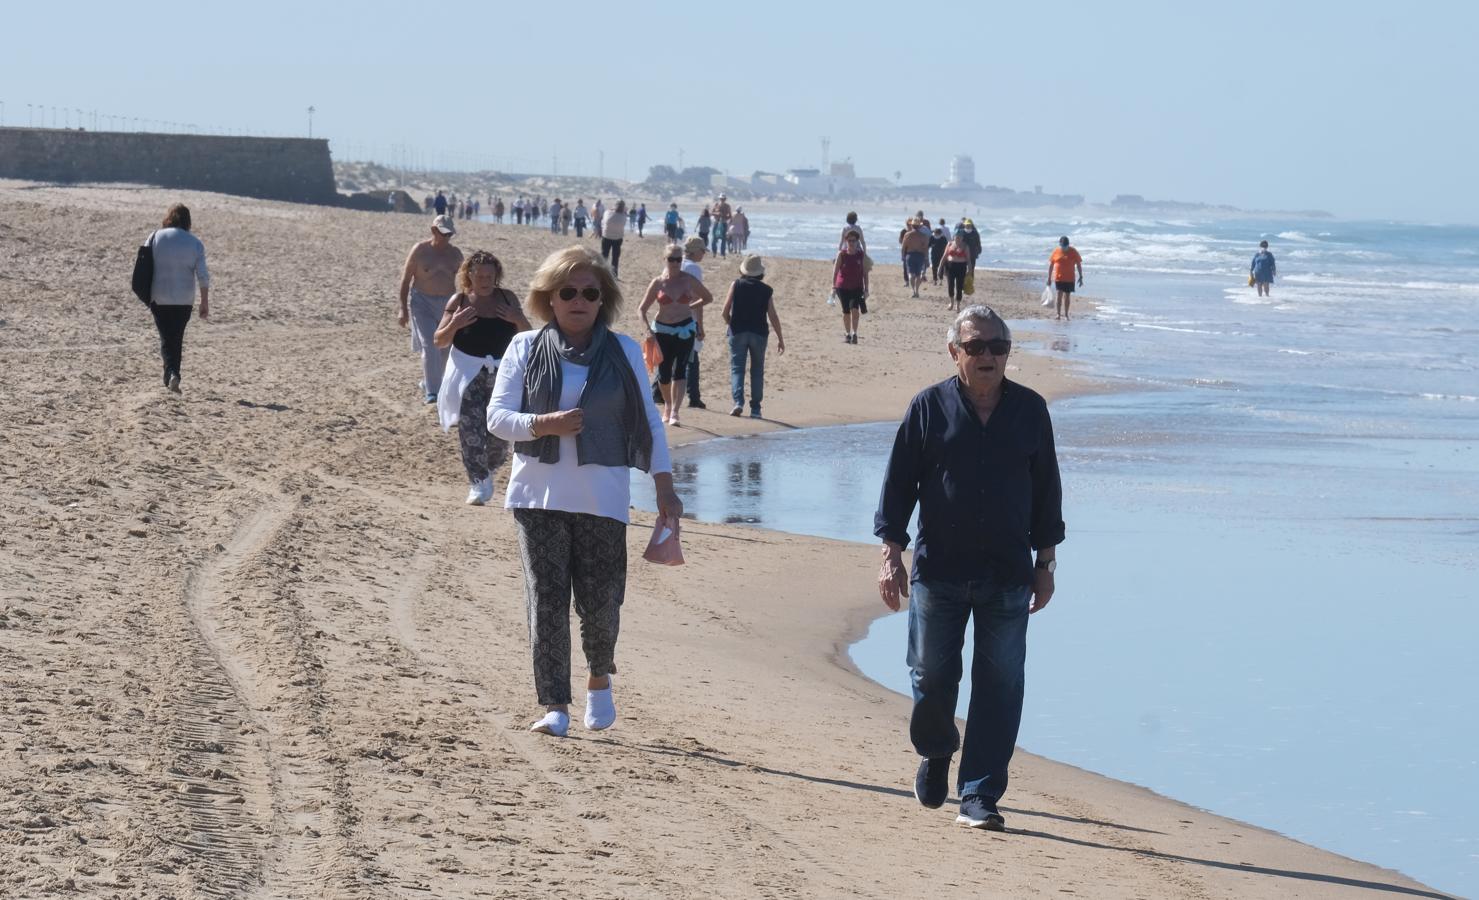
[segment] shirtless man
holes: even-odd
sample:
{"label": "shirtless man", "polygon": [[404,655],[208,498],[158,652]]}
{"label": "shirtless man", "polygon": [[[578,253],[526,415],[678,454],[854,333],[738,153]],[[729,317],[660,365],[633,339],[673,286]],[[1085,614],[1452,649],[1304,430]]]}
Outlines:
{"label": "shirtless man", "polygon": [[434,405],[442,380],[448,352],[435,346],[433,336],[451,295],[456,291],[455,275],[463,260],[463,253],[451,244],[451,236],[455,234],[455,224],[449,216],[439,215],[434,219],[430,238],[417,243],[411,250],[406,260],[399,289],[399,307],[398,324],[402,327],[411,326],[412,350],[422,355],[424,401]]}
{"label": "shirtless man", "polygon": [[901,238],[901,246],[905,259],[905,264],[913,297],[918,297],[927,264],[930,241],[930,233],[921,218],[910,220],[910,224]]}

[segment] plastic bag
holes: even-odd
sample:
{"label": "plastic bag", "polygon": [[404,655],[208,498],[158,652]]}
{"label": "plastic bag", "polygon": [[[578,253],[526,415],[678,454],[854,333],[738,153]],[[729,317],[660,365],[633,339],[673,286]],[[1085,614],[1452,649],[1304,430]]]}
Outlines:
{"label": "plastic bag", "polygon": [[680,525],[678,520],[660,516],[655,520],[653,533],[643,554],[643,559],[654,564],[672,566],[684,565],[684,560],[680,540]]}
{"label": "plastic bag", "polygon": [[974,272],[968,272],[964,280],[963,291],[965,295],[972,295],[974,292]]}
{"label": "plastic bag", "polygon": [[835,306],[838,302],[836,290],[834,289],[828,296],[827,301],[827,305],[831,306]]}
{"label": "plastic bag", "polygon": [[1046,307],[1053,307],[1056,302],[1056,291],[1052,285],[1047,285],[1041,295],[1041,306]]}
{"label": "plastic bag", "polygon": [[654,335],[650,334],[645,337],[642,344],[643,358],[648,370],[649,376],[655,371],[662,361],[662,353],[659,345]]}

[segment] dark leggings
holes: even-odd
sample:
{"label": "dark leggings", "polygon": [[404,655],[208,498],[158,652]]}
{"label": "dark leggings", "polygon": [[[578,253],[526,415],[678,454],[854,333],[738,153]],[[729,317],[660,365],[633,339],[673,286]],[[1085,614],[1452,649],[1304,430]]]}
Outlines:
{"label": "dark leggings", "polygon": [[622,247],[622,239],[611,239],[602,237],[602,255],[603,259],[609,259],[609,263],[614,274],[619,274],[619,263]]}
{"label": "dark leggings", "polygon": [[660,384],[670,384],[674,379],[675,364],[677,368],[677,378],[682,379],[686,373],[687,364],[693,350],[694,337],[682,338],[658,331],[655,335],[663,357],[658,369],[658,379]]}
{"label": "dark leggings", "polygon": [[964,286],[969,264],[965,262],[946,262],[947,292],[950,299],[955,302],[963,302]]}
{"label": "dark leggings", "polygon": [[193,309],[192,305],[161,305],[155,304],[150,307],[160,338],[160,348],[163,365],[163,381],[167,386],[171,376],[180,374],[183,345],[183,337]]}

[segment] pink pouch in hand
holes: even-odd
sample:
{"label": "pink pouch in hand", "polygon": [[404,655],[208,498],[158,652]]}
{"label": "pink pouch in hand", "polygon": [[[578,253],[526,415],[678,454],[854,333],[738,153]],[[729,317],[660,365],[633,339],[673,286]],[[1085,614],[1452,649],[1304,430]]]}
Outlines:
{"label": "pink pouch in hand", "polygon": [[654,525],[654,530],[643,556],[646,561],[661,565],[676,566],[685,564],[680,543],[680,526],[677,520],[670,520],[659,516]]}

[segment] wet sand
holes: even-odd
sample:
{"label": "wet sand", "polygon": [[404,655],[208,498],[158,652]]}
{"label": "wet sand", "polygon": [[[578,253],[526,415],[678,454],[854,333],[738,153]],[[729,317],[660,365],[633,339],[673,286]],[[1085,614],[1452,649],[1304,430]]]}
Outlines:
{"label": "wet sand", "polygon": [[[0,362],[4,368],[5,465],[0,468],[0,859],[0,896],[527,897],[900,897],[935,896],[1252,897],[1440,896],[1403,877],[1051,761],[1019,753],[1006,806],[1009,834],[976,833],[914,803],[906,701],[856,673],[845,649],[883,609],[874,591],[875,548],[699,522],[685,532],[688,566],[670,570],[633,562],[623,624],[616,729],[558,741],[524,731],[535,716],[518,557],[511,520],[501,508],[469,508],[454,436],[441,433],[415,391],[418,367],[394,318],[398,269],[428,220],[122,186],[59,188],[0,182]],[[768,357],[766,423],[729,417],[723,340],[711,339],[702,356],[709,411],[686,410],[674,441],[745,431],[895,418],[918,388],[947,375],[943,292],[910,301],[895,267],[881,258],[859,346],[843,345],[825,263],[769,260],[789,352]],[[188,329],[182,397],[162,391],[149,315],[126,291],[134,249],[177,198],[190,204],[213,271],[212,322]],[[499,253],[515,291],[560,239],[541,229],[462,223],[459,246]],[[660,240],[629,238],[625,247],[626,331],[636,332],[635,302],[660,264]],[[1051,396],[1095,387],[1080,372],[1020,355],[1012,376]],[[1017,324],[1038,313],[1035,295],[1009,276],[981,275],[977,293]],[[704,265],[711,288],[729,284],[737,259]],[[651,519],[638,513],[629,537],[635,561]]]}

